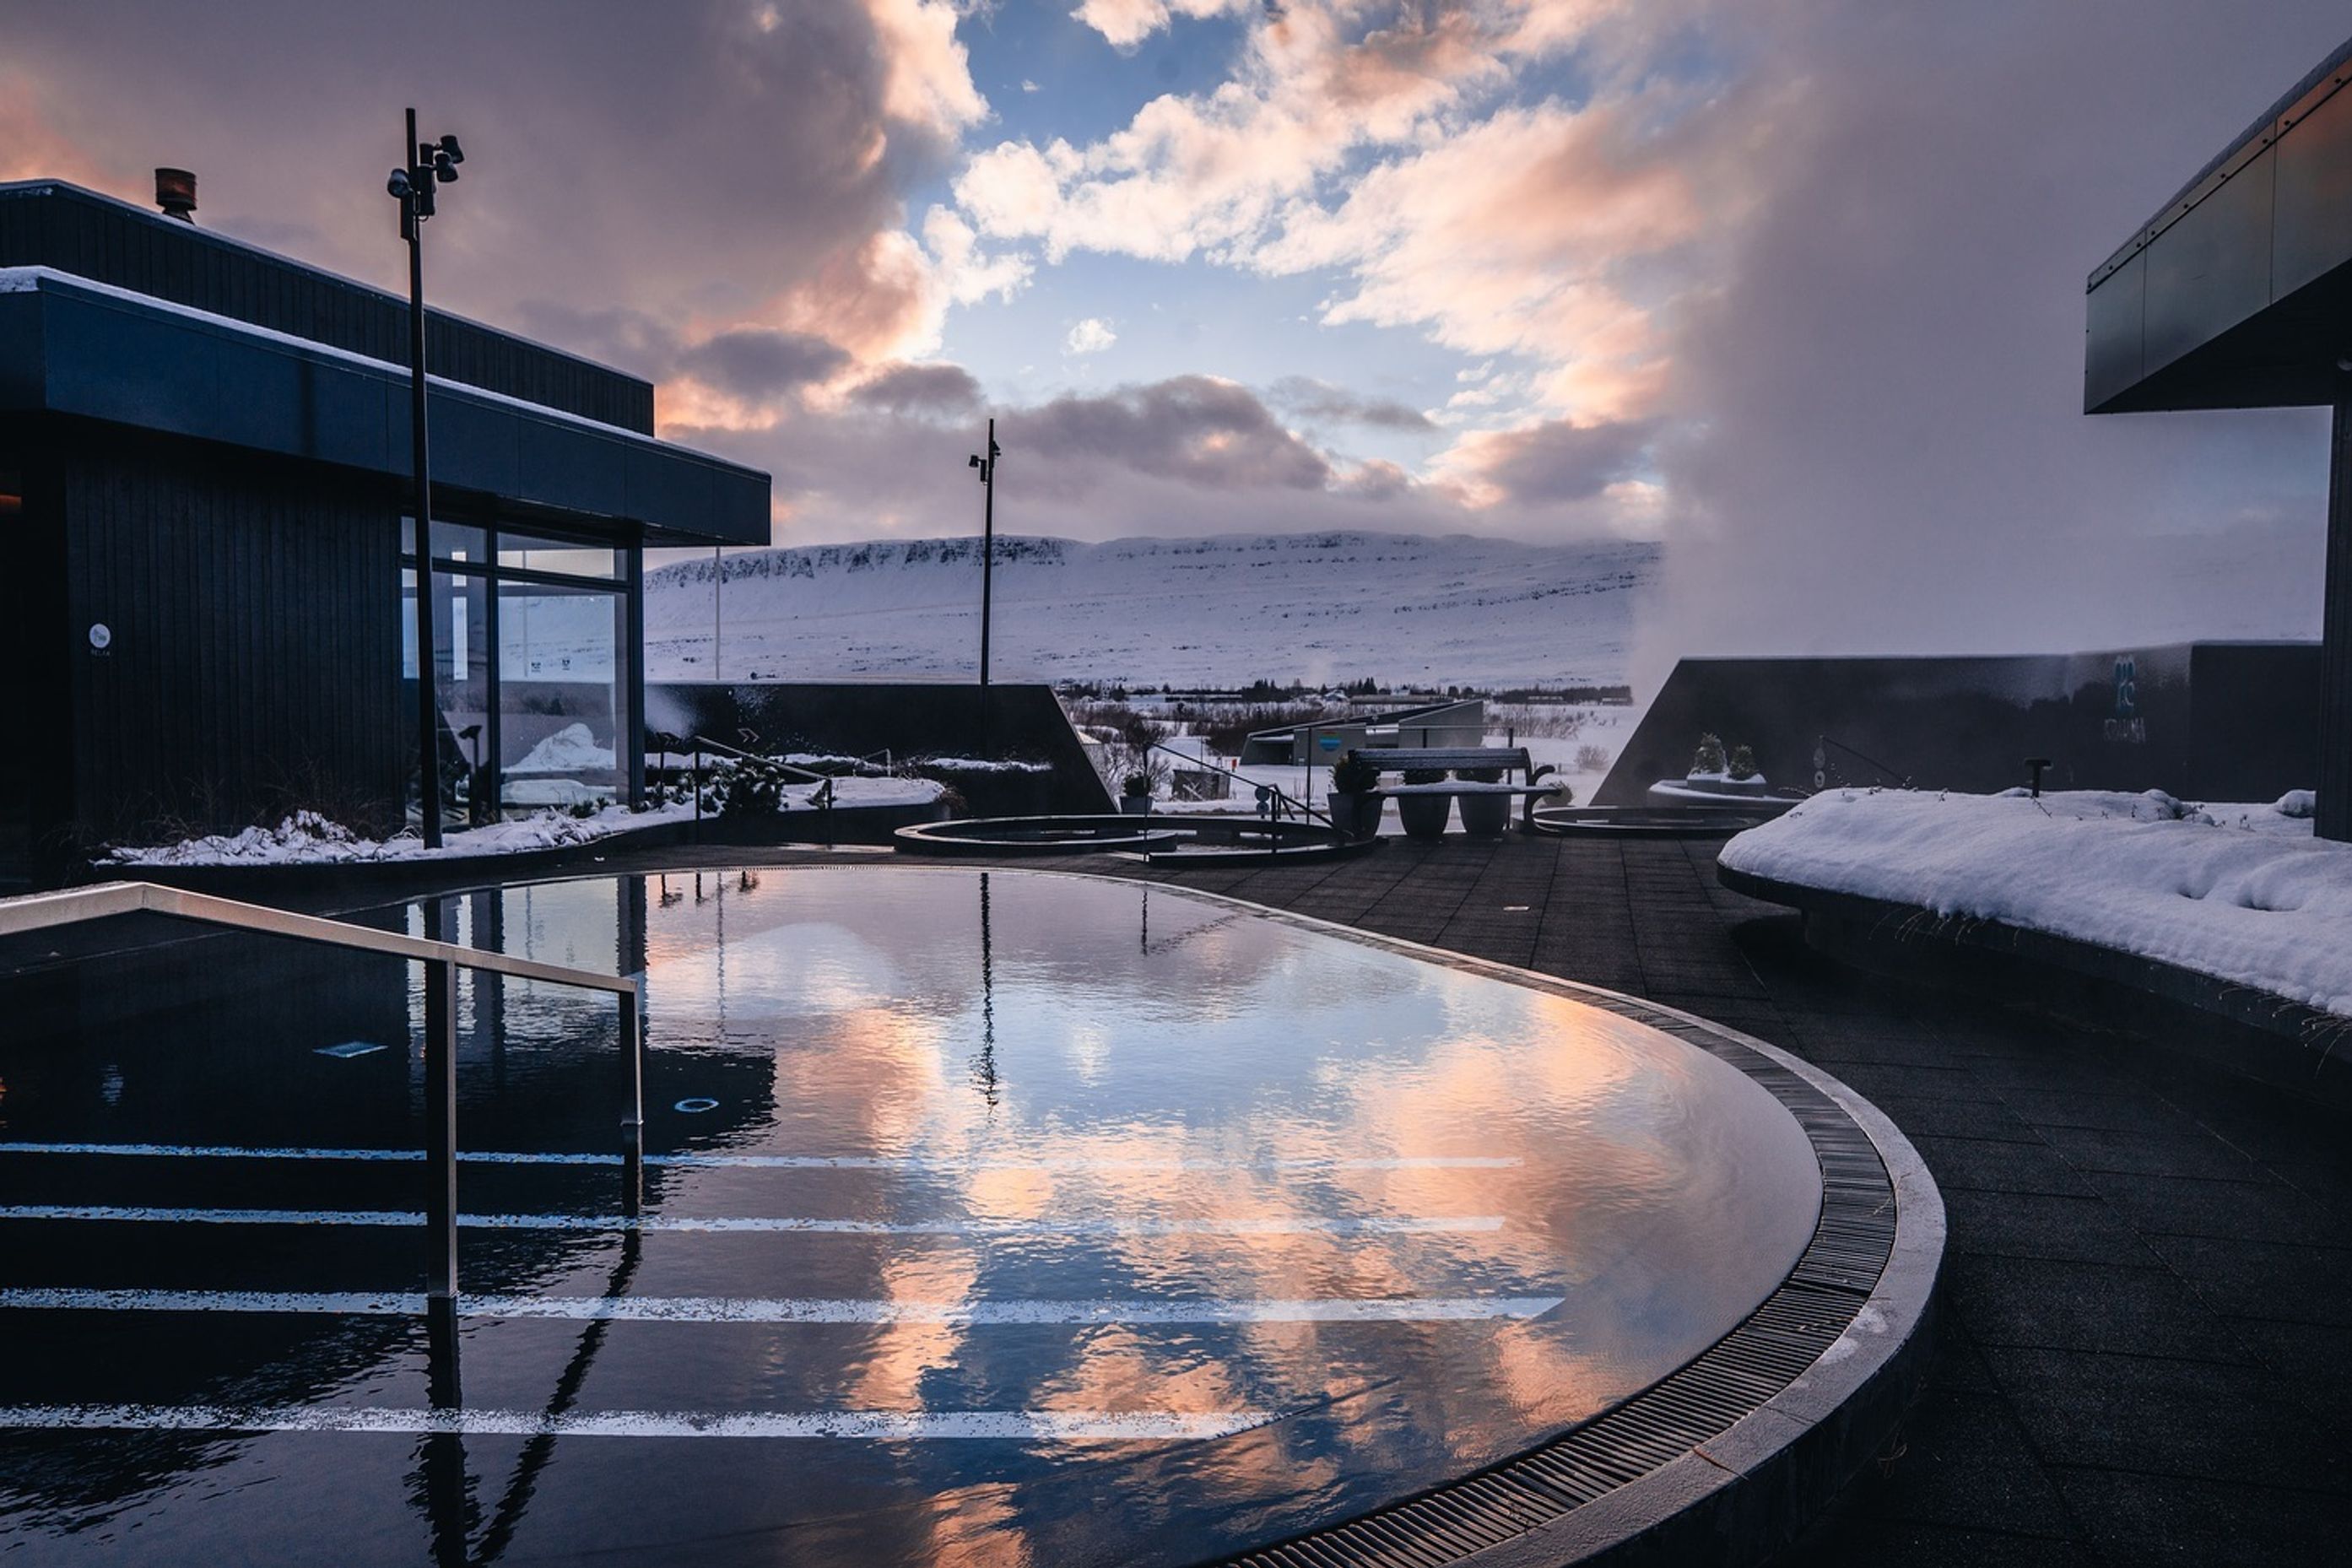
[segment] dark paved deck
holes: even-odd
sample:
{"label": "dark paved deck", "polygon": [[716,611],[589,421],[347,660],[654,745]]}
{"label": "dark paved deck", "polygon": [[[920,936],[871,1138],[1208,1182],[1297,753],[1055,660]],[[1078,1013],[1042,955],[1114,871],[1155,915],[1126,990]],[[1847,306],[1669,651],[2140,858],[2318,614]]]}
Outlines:
{"label": "dark paved deck", "polygon": [[[2352,1149],[2341,1119],[2137,1038],[1864,977],[1809,952],[1790,913],[1723,890],[1713,877],[1713,844],[1510,837],[1495,843],[1392,844],[1349,862],[1179,874],[1098,858],[1022,863],[1169,880],[1612,988],[1707,1016],[1816,1061],[1882,1106],[1915,1141],[1942,1187],[1950,1217],[1948,1303],[1937,1369],[1897,1442],[1798,1549],[1792,1561],[1852,1564],[2296,1563],[2342,1560],[2352,1516],[2345,1444],[2352,1415]],[[789,852],[671,850],[661,861],[789,863]],[[650,868],[656,858],[617,856],[599,871]]]}
{"label": "dark paved deck", "polygon": [[1801,1562],[1892,1564],[2313,1563],[2344,1558],[2352,1510],[2344,1446],[2352,1417],[2352,1162],[2341,1120],[2137,1039],[1864,977],[1804,950],[1792,915],[1717,887],[1711,844],[1509,838],[1490,845],[1395,843],[1355,862],[1164,877],[1181,883],[1645,996],[1743,1029],[1822,1065],[1874,1100],[1913,1137],[1948,1204],[1948,1310],[1938,1367],[1898,1443],[1795,1553]]}

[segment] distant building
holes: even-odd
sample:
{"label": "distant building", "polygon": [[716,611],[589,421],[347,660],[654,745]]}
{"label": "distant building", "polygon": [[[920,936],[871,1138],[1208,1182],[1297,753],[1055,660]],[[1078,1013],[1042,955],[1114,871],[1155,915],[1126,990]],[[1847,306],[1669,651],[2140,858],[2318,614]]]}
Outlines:
{"label": "distant building", "polygon": [[[398,826],[415,796],[414,583],[406,300],[107,196],[56,182],[0,183],[0,663],[11,689],[11,734],[0,749],[0,880],[53,878],[99,841],[238,826],[301,805],[376,830]],[[642,550],[649,545],[767,544],[769,477],[655,438],[652,386],[644,380],[436,311],[427,316],[436,514],[429,532],[446,795],[471,813],[640,795],[643,772]]]}
{"label": "distant building", "polygon": [[2352,840],[2352,42],[2346,44],[2273,104],[2143,225],[2088,279],[2084,408],[2090,413],[2304,405],[2331,405],[2335,413],[2318,710],[2317,831],[2322,837]]}

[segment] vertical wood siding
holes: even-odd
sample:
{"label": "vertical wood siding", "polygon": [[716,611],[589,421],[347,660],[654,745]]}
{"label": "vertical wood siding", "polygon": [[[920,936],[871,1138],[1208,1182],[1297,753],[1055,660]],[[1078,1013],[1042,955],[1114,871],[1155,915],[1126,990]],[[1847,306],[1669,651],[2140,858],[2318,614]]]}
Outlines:
{"label": "vertical wood siding", "polygon": [[[126,435],[77,435],[65,456],[74,700],[73,759],[80,828],[87,837],[111,838],[238,827],[300,805],[317,806],[352,825],[380,827],[397,820],[407,771],[400,706],[397,498],[320,471],[220,461],[190,448]],[[111,647],[93,655],[85,639],[92,621],[111,628]]]}

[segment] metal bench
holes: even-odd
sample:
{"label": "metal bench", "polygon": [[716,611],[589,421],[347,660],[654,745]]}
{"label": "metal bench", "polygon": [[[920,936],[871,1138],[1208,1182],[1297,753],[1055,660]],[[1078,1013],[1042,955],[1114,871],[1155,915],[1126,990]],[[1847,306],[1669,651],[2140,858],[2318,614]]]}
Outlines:
{"label": "metal bench", "polygon": [[1495,769],[1519,773],[1525,782],[1517,785],[1463,780],[1383,786],[1384,795],[1420,795],[1508,794],[1520,796],[1522,830],[1531,827],[1535,800],[1553,794],[1559,786],[1539,782],[1557,770],[1550,764],[1535,764],[1525,747],[1363,748],[1361,753],[1386,773],[1406,771],[1465,771]]}
{"label": "metal bench", "polygon": [[1409,770],[1439,770],[1453,771],[1496,768],[1521,773],[1529,784],[1552,769],[1548,764],[1538,769],[1532,766],[1528,749],[1522,747],[1465,747],[1414,748],[1362,748],[1362,755],[1378,763],[1384,773]]}

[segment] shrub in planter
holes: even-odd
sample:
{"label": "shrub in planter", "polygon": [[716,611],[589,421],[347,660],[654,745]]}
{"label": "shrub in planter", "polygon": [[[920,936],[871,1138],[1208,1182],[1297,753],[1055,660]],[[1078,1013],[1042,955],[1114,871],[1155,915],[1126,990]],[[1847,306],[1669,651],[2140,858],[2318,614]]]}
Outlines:
{"label": "shrub in planter", "polygon": [[1331,770],[1331,790],[1328,797],[1329,814],[1336,828],[1351,837],[1368,837],[1376,833],[1383,804],[1379,790],[1381,771],[1375,763],[1360,750],[1350,749]]}
{"label": "shrub in planter", "polygon": [[1724,775],[1727,764],[1723,744],[1719,737],[1711,732],[1702,733],[1687,776],[1695,777]]}
{"label": "shrub in planter", "polygon": [[1744,743],[1731,749],[1726,770],[1729,778],[1736,781],[1745,781],[1757,777],[1758,772],[1751,748]]}
{"label": "shrub in planter", "polygon": [[[1443,837],[1451,810],[1452,799],[1446,793],[1433,793],[1429,795],[1402,794],[1396,797],[1401,823],[1409,836],[1418,838],[1435,838]],[[1402,776],[1406,784],[1426,784],[1444,782],[1448,776],[1443,769],[1406,769]]]}
{"label": "shrub in planter", "polygon": [[1127,775],[1123,781],[1120,811],[1128,815],[1148,815],[1151,803],[1153,780],[1148,773],[1137,772]]}
{"label": "shrub in planter", "polygon": [[[1465,835],[1476,837],[1496,837],[1504,832],[1507,823],[1512,796],[1499,793],[1466,792],[1458,796],[1457,802]],[[1458,771],[1457,777],[1466,783],[1499,783],[1504,770],[1498,768],[1474,768]]]}

